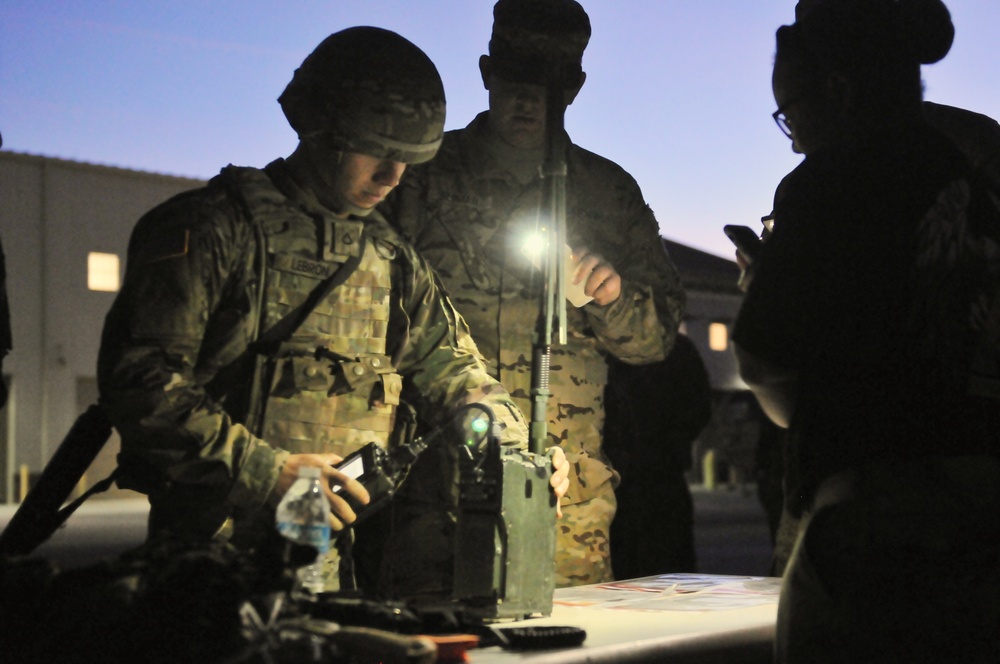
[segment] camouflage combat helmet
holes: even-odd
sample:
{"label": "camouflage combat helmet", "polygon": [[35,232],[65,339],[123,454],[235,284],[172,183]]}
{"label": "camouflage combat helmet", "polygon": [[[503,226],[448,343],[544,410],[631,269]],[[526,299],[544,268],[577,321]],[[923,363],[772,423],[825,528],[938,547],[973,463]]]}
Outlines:
{"label": "camouflage combat helmet", "polygon": [[374,27],[354,27],[330,35],[305,59],[278,100],[286,117],[301,138],[323,135],[337,149],[365,154],[410,164],[423,162],[432,158],[441,144],[445,119],[445,98],[442,81],[433,63],[418,47],[394,32]]}
{"label": "camouflage combat helmet", "polygon": [[489,50],[495,73],[501,78],[516,82],[544,84],[553,72],[557,72],[566,88],[574,88],[582,83],[582,56],[591,35],[589,16],[576,0],[499,0],[494,7],[494,21]]}

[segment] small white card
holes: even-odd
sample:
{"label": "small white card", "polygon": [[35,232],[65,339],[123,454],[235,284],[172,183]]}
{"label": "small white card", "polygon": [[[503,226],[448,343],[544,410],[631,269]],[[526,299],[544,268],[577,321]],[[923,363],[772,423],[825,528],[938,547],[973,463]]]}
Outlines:
{"label": "small white card", "polygon": [[[573,276],[578,262],[572,258],[572,249],[566,244],[565,249],[564,273],[566,298],[574,307],[581,307],[595,299],[585,294],[585,284],[589,275],[585,275],[579,284],[573,284]],[[527,245],[521,249],[525,255],[529,257],[536,269],[541,269],[541,256],[539,251],[534,251]]]}
{"label": "small white card", "polygon": [[595,299],[591,296],[586,295],[585,290],[585,286],[586,282],[589,277],[589,273],[582,278],[580,284],[573,284],[572,280],[578,261],[573,260],[571,248],[567,245],[565,248],[565,288],[567,300],[576,307],[581,307]]}

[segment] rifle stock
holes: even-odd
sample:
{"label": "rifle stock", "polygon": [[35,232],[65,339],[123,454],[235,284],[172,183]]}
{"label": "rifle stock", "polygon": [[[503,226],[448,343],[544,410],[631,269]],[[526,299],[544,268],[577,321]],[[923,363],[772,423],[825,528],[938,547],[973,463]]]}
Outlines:
{"label": "rifle stock", "polygon": [[0,536],[0,555],[28,555],[44,542],[65,522],[72,510],[66,512],[60,509],[88,468],[110,437],[112,426],[103,408],[94,404],[78,417],[51,459],[46,465],[37,483],[31,489]]}

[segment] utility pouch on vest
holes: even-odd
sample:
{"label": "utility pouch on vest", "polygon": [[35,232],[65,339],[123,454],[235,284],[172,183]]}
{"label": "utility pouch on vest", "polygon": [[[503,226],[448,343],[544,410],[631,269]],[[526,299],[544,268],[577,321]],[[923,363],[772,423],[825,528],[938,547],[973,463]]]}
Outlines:
{"label": "utility pouch on vest", "polygon": [[[335,389],[330,395],[358,389],[380,382],[382,377],[393,373],[395,369],[387,355],[371,355],[352,360],[340,361],[339,365],[342,382],[347,389]],[[395,400],[398,404],[398,392],[395,392]]]}
{"label": "utility pouch on vest", "polygon": [[400,402],[400,394],[402,390],[402,375],[394,373],[394,369],[387,362],[383,362],[383,366],[387,366],[387,370],[369,374],[368,370],[370,361],[377,358],[367,358],[343,367],[344,375],[356,372],[359,367],[363,366],[366,370],[365,377],[370,376],[371,380],[367,379],[360,382],[352,382],[352,389],[361,390],[370,386],[369,390],[371,399],[393,407],[398,406]]}
{"label": "utility pouch on vest", "polygon": [[[402,391],[402,376],[396,372],[390,357],[383,354],[368,355],[352,359],[338,354],[321,347],[316,350],[316,357],[325,359],[316,361],[325,364],[324,371],[334,379],[328,390],[328,396],[334,396],[354,391],[369,392],[373,398],[387,405],[396,406],[400,405],[400,395]],[[381,389],[376,389],[377,384]]]}
{"label": "utility pouch on vest", "polygon": [[275,376],[270,395],[288,399],[299,392],[325,392],[328,398],[353,392],[368,395],[371,400],[379,401],[387,405],[399,406],[402,387],[402,376],[396,373],[389,357],[384,355],[366,356],[352,360],[324,358],[324,349],[319,349],[316,354],[323,359],[300,356],[280,358],[273,360]]}
{"label": "utility pouch on vest", "polygon": [[309,357],[295,357],[274,359],[275,379],[270,395],[287,399],[297,393],[305,391],[316,392],[327,392],[332,389],[335,379],[331,372],[329,363]]}

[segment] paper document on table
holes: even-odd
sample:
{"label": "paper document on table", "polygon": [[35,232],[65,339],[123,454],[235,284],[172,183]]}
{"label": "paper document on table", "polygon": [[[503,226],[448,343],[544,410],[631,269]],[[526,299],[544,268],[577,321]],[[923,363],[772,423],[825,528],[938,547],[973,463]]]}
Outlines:
{"label": "paper document on table", "polygon": [[623,609],[643,611],[697,611],[734,609],[773,604],[777,604],[781,582],[780,578],[708,575],[696,574],[668,574],[596,585],[557,589],[553,603],[565,606],[583,606],[607,609]]}

